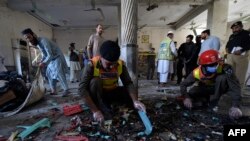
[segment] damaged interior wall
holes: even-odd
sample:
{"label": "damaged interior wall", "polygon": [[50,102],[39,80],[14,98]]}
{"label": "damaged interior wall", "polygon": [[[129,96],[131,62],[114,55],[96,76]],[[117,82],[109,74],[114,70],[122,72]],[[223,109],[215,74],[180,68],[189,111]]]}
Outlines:
{"label": "damaged interior wall", "polygon": [[3,4],[1,5],[0,6],[0,25],[1,29],[0,36],[0,48],[1,52],[4,51],[3,55],[5,58],[5,62],[3,63],[7,66],[14,66],[14,58],[12,48],[11,39],[23,39],[22,34],[21,36],[21,31],[26,28],[30,28],[36,33],[40,35],[45,36],[49,38],[52,38],[52,28],[40,21],[28,14],[27,13],[14,11],[8,8]]}
{"label": "damaged interior wall", "polygon": [[[86,46],[87,46],[90,35],[94,34],[96,31],[95,26],[94,28],[88,29],[57,29],[53,30],[54,37],[56,40],[57,44],[61,47],[63,52],[66,53],[68,50],[69,44],[72,42],[76,43],[75,46],[78,50],[82,49]],[[101,35],[106,39],[115,41],[118,36],[118,32],[117,28],[113,28],[109,27],[111,28],[104,29],[104,33]]]}

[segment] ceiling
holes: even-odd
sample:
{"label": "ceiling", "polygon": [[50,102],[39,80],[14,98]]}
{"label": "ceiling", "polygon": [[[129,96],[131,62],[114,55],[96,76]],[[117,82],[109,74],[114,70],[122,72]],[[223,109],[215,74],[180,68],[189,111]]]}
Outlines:
{"label": "ceiling", "polygon": [[[111,27],[109,26],[117,27],[119,22],[119,18],[118,11],[121,1],[119,0],[7,0],[7,6],[12,9],[18,11],[27,12],[32,15],[54,28],[91,28],[97,24],[101,22],[104,26]],[[212,0],[138,0],[138,28],[147,26],[152,27],[163,27],[167,25],[174,25],[179,20],[189,12],[198,7],[206,4]],[[250,0],[230,0],[229,7],[228,22],[237,20],[241,18],[250,18]],[[182,26],[187,28],[195,24],[205,28],[206,24],[206,19],[207,11],[205,11],[193,19],[190,19]],[[148,11],[149,6],[151,6],[152,10]]]}

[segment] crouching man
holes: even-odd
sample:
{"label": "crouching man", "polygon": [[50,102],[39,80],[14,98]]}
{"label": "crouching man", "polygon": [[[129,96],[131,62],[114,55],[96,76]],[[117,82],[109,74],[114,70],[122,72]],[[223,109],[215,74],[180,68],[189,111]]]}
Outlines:
{"label": "crouching man", "polygon": [[[103,122],[106,115],[108,115],[111,111],[111,104],[115,103],[128,104],[128,106],[132,106],[137,109],[145,112],[145,108],[144,104],[138,101],[138,95],[133,84],[129,75],[127,69],[122,60],[119,60],[120,54],[120,47],[115,42],[111,41],[106,41],[101,45],[100,52],[100,56],[93,57],[86,67],[85,67],[79,87],[78,93],[83,96],[84,101],[89,107],[93,114],[93,119],[99,122]],[[120,78],[124,86],[118,86],[118,81],[119,77]]]}
{"label": "crouching man", "polygon": [[[185,97],[183,103],[185,107],[189,108],[193,108],[193,103],[198,101],[211,104],[217,105],[220,98],[222,94],[230,94],[232,101],[232,106],[229,110],[229,116],[232,118],[238,118],[242,116],[242,111],[238,108],[241,100],[241,90],[239,82],[235,75],[231,66],[223,62],[220,57],[218,52],[214,50],[207,50],[200,55],[199,61],[199,66],[195,69],[189,75],[180,85],[181,94]],[[187,93],[187,88],[196,82],[198,82],[198,86],[192,87]]]}

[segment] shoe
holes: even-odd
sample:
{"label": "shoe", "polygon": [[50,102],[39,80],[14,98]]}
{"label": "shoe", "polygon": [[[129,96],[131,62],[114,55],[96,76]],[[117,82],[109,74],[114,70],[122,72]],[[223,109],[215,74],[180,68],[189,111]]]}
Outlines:
{"label": "shoe", "polygon": [[71,83],[74,83],[74,81],[71,81]]}

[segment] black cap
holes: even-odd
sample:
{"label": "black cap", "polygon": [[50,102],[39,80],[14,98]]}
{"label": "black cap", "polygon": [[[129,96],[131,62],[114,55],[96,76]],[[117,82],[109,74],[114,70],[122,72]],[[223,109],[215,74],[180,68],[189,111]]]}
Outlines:
{"label": "black cap", "polygon": [[26,28],[28,29],[25,29],[21,32],[23,35],[28,34],[33,34],[33,32],[30,28]]}
{"label": "black cap", "polygon": [[70,42],[70,46],[74,46],[76,44],[72,42],[71,44]]}
{"label": "black cap", "polygon": [[107,41],[106,41],[101,45],[100,50],[101,57],[102,57],[107,60],[111,62],[114,62],[118,60],[120,56],[120,48],[118,44],[113,41],[109,40]]}
{"label": "black cap", "polygon": [[231,30],[234,26],[238,26],[243,27],[243,25],[241,21],[238,21],[236,22],[231,25]]}

